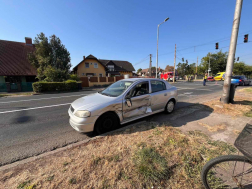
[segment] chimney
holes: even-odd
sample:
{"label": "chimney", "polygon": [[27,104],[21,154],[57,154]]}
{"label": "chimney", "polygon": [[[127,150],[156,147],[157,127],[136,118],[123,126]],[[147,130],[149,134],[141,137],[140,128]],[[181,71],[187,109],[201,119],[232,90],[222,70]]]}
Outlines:
{"label": "chimney", "polygon": [[32,38],[26,37],[25,36],[25,41],[26,45],[32,45]]}
{"label": "chimney", "polygon": [[85,56],[83,56],[83,61],[85,58]]}

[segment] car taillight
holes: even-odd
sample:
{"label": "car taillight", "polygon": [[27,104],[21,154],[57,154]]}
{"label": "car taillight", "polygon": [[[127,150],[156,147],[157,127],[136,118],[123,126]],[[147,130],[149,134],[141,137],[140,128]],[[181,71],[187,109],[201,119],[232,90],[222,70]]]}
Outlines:
{"label": "car taillight", "polygon": [[240,83],[242,80],[239,80]]}

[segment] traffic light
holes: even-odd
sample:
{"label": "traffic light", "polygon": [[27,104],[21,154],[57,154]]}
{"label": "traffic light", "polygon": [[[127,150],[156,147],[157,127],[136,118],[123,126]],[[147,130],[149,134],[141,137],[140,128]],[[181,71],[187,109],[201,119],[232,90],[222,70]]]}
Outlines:
{"label": "traffic light", "polygon": [[184,58],[182,58],[183,63],[184,62]]}
{"label": "traffic light", "polygon": [[219,44],[217,42],[215,45],[215,49],[219,49]]}
{"label": "traffic light", "polygon": [[238,56],[237,61],[239,61],[239,57]]}
{"label": "traffic light", "polygon": [[187,65],[188,64],[188,60],[186,60]]}
{"label": "traffic light", "polygon": [[248,34],[244,35],[244,43],[247,43],[248,41]]}

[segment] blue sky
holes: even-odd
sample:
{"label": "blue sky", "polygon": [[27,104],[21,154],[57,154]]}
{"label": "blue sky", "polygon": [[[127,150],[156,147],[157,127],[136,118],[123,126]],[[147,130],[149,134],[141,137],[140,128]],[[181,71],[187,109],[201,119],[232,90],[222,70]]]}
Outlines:
{"label": "blue sky", "polygon": [[[209,52],[215,53],[215,43],[219,41],[219,48],[224,51],[228,51],[236,0],[163,0],[165,1],[157,0],[94,0],[64,1],[66,0],[22,1],[0,0],[0,39],[14,41],[24,42],[24,37],[30,37],[34,39],[38,33],[43,32],[48,36],[54,34],[59,37],[71,54],[71,62],[73,66],[79,63],[83,57],[92,54],[98,58],[105,59],[126,60],[132,63],[136,70],[139,68],[147,68],[149,64],[148,54],[153,54],[152,66],[156,64],[157,25],[167,17],[171,18],[168,21],[160,26],[159,45],[159,66],[164,69],[166,65],[173,65],[174,61],[174,47],[177,43],[177,64],[183,57],[191,63],[196,62],[198,56],[199,60]],[[236,56],[246,63],[252,66],[252,43],[243,43],[243,34],[249,34],[249,41],[252,41],[252,0],[244,0],[243,5]]]}

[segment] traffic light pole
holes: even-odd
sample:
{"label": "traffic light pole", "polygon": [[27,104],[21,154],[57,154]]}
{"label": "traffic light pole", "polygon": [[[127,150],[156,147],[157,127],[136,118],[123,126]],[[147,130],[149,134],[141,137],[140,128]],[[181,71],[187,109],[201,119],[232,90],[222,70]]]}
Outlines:
{"label": "traffic light pole", "polygon": [[211,52],[209,55],[209,63],[208,72],[208,76],[209,78],[210,65]]}
{"label": "traffic light pole", "polygon": [[233,72],[234,59],[236,50],[237,40],[240,22],[241,12],[243,0],[237,0],[235,9],[233,25],[231,37],[230,42],[229,52],[228,57],[226,68],[225,78],[224,83],[223,90],[223,94],[221,98],[221,101],[225,104],[229,103],[230,90],[231,82],[232,70]]}
{"label": "traffic light pole", "polygon": [[173,84],[175,81],[175,73],[176,59],[176,43],[175,45],[175,49],[174,62],[174,67],[173,80]]}

